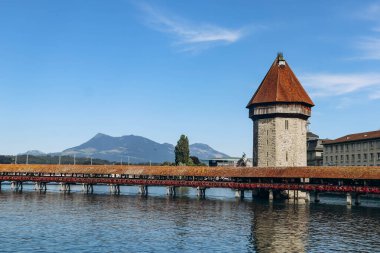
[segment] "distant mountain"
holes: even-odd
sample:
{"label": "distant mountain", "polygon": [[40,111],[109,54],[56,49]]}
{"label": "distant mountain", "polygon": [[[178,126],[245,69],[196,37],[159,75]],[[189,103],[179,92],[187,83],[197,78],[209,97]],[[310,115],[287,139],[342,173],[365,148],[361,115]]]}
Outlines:
{"label": "distant mountain", "polygon": [[192,156],[196,156],[201,160],[213,158],[222,158],[229,157],[229,156],[225,154],[215,150],[206,144],[199,143],[195,143],[190,145],[190,153]]}
{"label": "distant mountain", "polygon": [[[130,162],[131,163],[145,163],[150,161],[154,163],[161,163],[165,161],[174,161],[174,145],[166,143],[161,144],[140,136],[130,135],[119,137],[114,137],[99,133],[88,141],[76,147],[70,148],[63,151],[61,155],[68,155],[73,156],[74,154],[79,157],[89,157],[120,162],[122,159],[124,163]],[[190,154],[196,156],[201,159],[228,157],[228,155],[215,150],[206,144],[196,143],[191,145],[190,146]]]}
{"label": "distant mountain", "polygon": [[20,154],[17,155],[24,155],[39,156],[44,156],[47,154],[38,150],[30,150],[24,153]]}

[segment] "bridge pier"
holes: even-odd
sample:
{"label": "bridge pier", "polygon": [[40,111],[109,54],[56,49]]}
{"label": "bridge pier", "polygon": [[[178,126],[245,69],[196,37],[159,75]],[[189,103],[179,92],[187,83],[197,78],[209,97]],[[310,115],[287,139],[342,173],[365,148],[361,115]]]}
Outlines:
{"label": "bridge pier", "polygon": [[310,192],[298,190],[286,190],[286,194],[288,199],[294,201],[294,202],[298,202],[299,204],[303,203],[310,202]]}
{"label": "bridge pier", "polygon": [[206,188],[204,187],[197,187],[197,196],[200,198],[205,198],[205,194]]}
{"label": "bridge pier", "polygon": [[347,205],[352,205],[352,199],[354,195],[354,204],[356,205],[360,205],[360,194],[358,193],[347,193],[346,196],[346,201]]}
{"label": "bridge pier", "polygon": [[237,198],[244,199],[244,190],[239,189],[235,189],[235,197]]}
{"label": "bridge pier", "polygon": [[252,198],[256,198],[259,197],[259,189],[252,189]]}
{"label": "bridge pier", "polygon": [[178,187],[172,186],[168,186],[167,189],[167,195],[170,196],[175,197],[176,195],[176,188]]}
{"label": "bridge pier", "polygon": [[351,193],[347,193],[346,196],[346,201],[347,205],[352,205],[352,197]]}
{"label": "bridge pier", "polygon": [[13,191],[20,192],[23,190],[23,183],[20,181],[12,181],[11,184],[11,188]]}
{"label": "bridge pier", "polygon": [[120,194],[120,185],[115,184],[111,184],[109,185],[110,187],[110,193],[116,195]]}
{"label": "bridge pier", "polygon": [[88,194],[92,194],[93,192],[93,184],[87,184],[83,183],[82,185],[82,189],[84,193]]}
{"label": "bridge pier", "polygon": [[139,194],[143,196],[147,196],[148,194],[148,186],[144,185],[140,185],[139,188]]}
{"label": "bridge pier", "polygon": [[274,198],[273,191],[271,188],[269,191],[268,189],[269,197],[269,201],[273,201]]}
{"label": "bridge pier", "polygon": [[305,202],[310,202],[310,193],[311,192],[308,191],[304,192],[304,198],[303,198]]}
{"label": "bridge pier", "polygon": [[320,197],[319,192],[315,191],[314,194],[314,201],[315,203],[319,203],[320,201]]}
{"label": "bridge pier", "polygon": [[355,205],[360,205],[361,201],[360,199],[360,195],[361,194],[357,193],[355,195]]}
{"label": "bridge pier", "polygon": [[46,189],[46,182],[35,182],[34,190],[39,191],[46,191],[47,187]]}
{"label": "bridge pier", "polygon": [[[267,199],[269,198],[269,190],[260,188],[256,188],[258,189],[253,189],[252,192],[252,198]],[[274,191],[273,193],[273,197],[275,197]]]}
{"label": "bridge pier", "polygon": [[69,193],[71,190],[70,184],[68,183],[60,183],[60,191],[62,191],[66,193]]}

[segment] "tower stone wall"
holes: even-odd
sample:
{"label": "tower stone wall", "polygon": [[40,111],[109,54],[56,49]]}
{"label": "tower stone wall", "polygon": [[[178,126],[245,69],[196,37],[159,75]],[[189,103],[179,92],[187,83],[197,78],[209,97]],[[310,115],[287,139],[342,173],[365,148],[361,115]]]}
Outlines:
{"label": "tower stone wall", "polygon": [[259,119],[255,120],[253,126],[254,138],[253,157],[254,165],[259,167],[302,166],[307,166],[306,133],[306,120],[298,118],[291,118],[275,117],[271,118]]}

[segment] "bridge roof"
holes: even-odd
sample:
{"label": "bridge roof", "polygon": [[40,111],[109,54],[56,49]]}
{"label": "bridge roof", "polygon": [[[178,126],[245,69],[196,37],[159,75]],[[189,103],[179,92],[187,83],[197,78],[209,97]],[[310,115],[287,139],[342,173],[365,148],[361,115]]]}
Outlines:
{"label": "bridge roof", "polygon": [[215,177],[234,177],[257,178],[324,178],[355,179],[365,179],[380,180],[380,166],[366,167],[324,167],[320,166],[314,167],[272,167],[264,168],[252,167],[248,168],[226,167],[222,167],[168,166],[136,166],[132,165],[128,166],[114,165],[96,165],[92,166],[88,165],[30,165],[8,164],[0,164],[0,172],[39,173],[64,173],[69,174],[73,173],[88,174],[116,174],[139,175],[172,176],[192,176]]}
{"label": "bridge roof", "polygon": [[302,103],[311,107],[315,105],[314,104],[293,72],[287,62],[283,59],[282,54],[279,54],[274,61],[271,67],[264,78],[257,90],[249,102],[247,108],[251,107],[251,106],[256,104],[275,103]]}

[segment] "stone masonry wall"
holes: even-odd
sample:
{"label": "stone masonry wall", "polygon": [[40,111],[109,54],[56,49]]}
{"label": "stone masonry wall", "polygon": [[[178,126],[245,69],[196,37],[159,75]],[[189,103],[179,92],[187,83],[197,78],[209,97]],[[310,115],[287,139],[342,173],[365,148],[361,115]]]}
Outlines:
{"label": "stone masonry wall", "polygon": [[290,118],[277,117],[273,118],[254,120],[254,150],[253,154],[254,160],[257,159],[257,166],[261,167],[280,166],[307,166],[306,128],[306,121],[298,118]]}
{"label": "stone masonry wall", "polygon": [[276,144],[275,146],[276,140],[276,124],[274,118],[267,119],[260,119],[255,121],[256,123],[257,131],[258,136],[257,139],[257,144],[255,148],[257,149],[257,166],[260,167],[276,166]]}
{"label": "stone masonry wall", "polygon": [[[276,166],[307,166],[307,154],[306,133],[307,135],[306,121],[302,119],[296,118],[275,118],[277,131],[276,132]],[[288,129],[285,129],[286,120],[288,123]]]}

